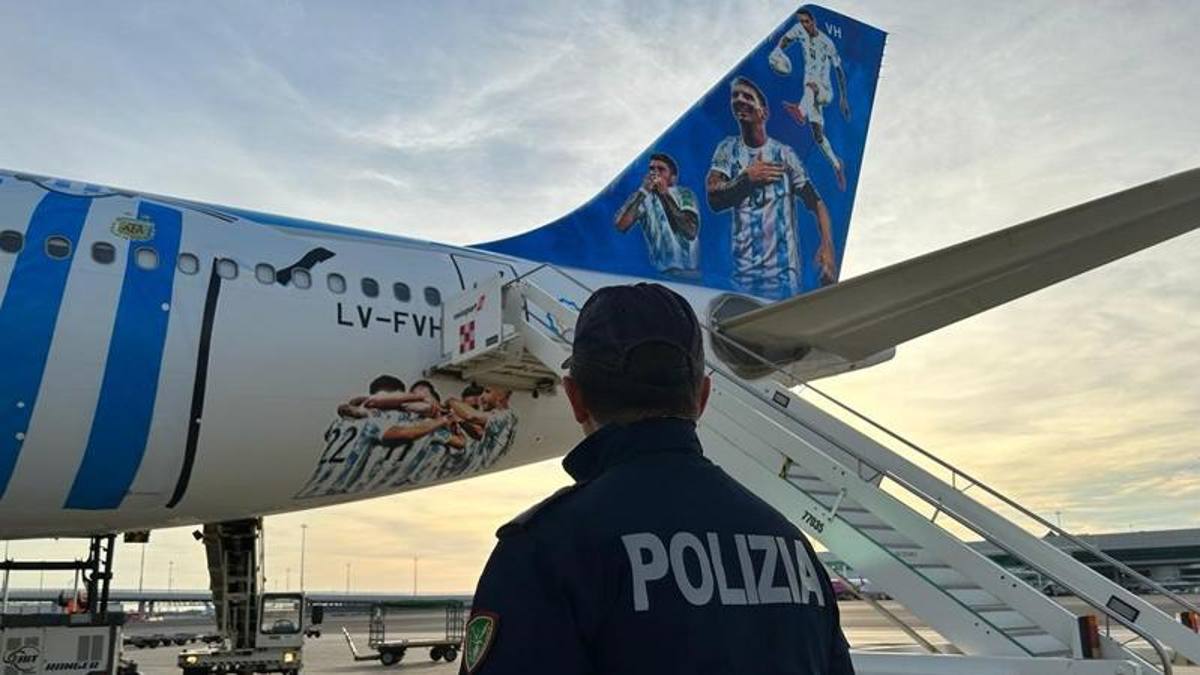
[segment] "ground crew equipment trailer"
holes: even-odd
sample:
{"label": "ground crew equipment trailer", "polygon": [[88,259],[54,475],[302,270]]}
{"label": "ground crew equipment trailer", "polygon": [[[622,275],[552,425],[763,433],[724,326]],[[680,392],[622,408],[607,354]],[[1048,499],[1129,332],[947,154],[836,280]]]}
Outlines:
{"label": "ground crew equipment trailer", "polygon": [[[380,603],[371,606],[368,639],[368,646],[376,652],[364,654],[359,652],[348,630],[343,626],[343,632],[354,661],[369,661],[376,660],[387,666],[398,664],[404,657],[409,649],[429,649],[429,657],[434,661],[443,660],[450,663],[456,659],[463,640],[464,604],[458,600],[440,601],[419,601]],[[443,637],[428,637],[388,639],[386,631],[386,618],[389,612],[445,608],[445,631]]]}

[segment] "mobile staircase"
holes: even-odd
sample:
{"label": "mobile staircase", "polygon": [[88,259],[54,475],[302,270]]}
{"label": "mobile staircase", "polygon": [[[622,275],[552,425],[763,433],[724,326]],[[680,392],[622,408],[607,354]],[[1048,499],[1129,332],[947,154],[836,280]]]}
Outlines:
{"label": "mobile staircase", "polygon": [[[1158,593],[1179,612],[1198,612],[1197,607],[937,457],[765,362],[776,376],[746,382],[711,358],[707,364],[714,388],[699,427],[707,456],[925,623],[945,642],[940,646],[908,627],[904,628],[929,654],[903,654],[855,651],[854,660],[860,673],[908,673],[1119,674],[1172,672],[1172,657],[1200,662],[1200,637],[1176,618],[1088,567],[997,512],[1001,508],[1070,542]],[[482,383],[493,383],[551,394],[562,376],[561,365],[570,352],[574,319],[591,290],[562,270],[543,265],[513,280],[498,279],[471,290],[445,308],[446,359],[434,369]],[[965,543],[962,535],[981,538],[1091,606],[1096,618],[1082,618]],[[463,310],[471,306],[490,307],[490,319]],[[728,339],[706,326],[710,341]],[[1131,642],[1141,639],[1146,646],[1135,652]]]}

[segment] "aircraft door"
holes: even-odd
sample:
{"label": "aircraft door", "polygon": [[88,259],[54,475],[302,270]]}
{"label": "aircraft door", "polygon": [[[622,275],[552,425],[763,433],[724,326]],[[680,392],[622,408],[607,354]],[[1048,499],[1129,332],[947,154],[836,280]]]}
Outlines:
{"label": "aircraft door", "polygon": [[482,256],[478,257],[458,253],[450,255],[457,270],[464,289],[465,290],[492,279],[499,275],[506,281],[516,278],[517,274],[516,268],[511,264]]}

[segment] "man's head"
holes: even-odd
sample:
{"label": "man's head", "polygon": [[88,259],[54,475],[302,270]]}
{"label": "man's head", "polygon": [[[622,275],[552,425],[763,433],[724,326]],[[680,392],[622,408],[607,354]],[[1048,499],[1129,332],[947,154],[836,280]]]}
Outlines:
{"label": "man's head", "polygon": [[484,392],[484,388],[474,383],[472,383],[463,389],[461,396],[461,400],[469,405],[476,408],[480,408],[480,397]]}
{"label": "man's head", "polygon": [[403,382],[396,377],[384,374],[377,377],[369,384],[369,393],[372,395],[379,393],[393,393],[405,391],[405,386]]}
{"label": "man's head", "polygon": [[436,402],[440,402],[440,397],[433,384],[425,380],[420,380],[412,384],[411,392],[425,395],[428,398]]}
{"label": "man's head", "polygon": [[484,388],[483,392],[480,397],[480,403],[484,410],[506,409],[511,395],[511,390],[501,387],[493,386],[489,386]]}
{"label": "man's head", "polygon": [[607,287],[597,290],[585,304],[576,323],[573,353],[567,364],[571,372],[563,383],[576,419],[588,434],[607,423],[625,424],[642,419],[658,417],[699,418],[707,401],[710,383],[704,372],[703,337],[694,312],[685,299],[662,285],[640,283],[635,285]]}
{"label": "man's head", "polygon": [[815,37],[817,34],[817,29],[815,19],[809,10],[805,9],[801,9],[796,14],[797,19],[807,34],[811,37]]}
{"label": "man's head", "polygon": [[766,97],[758,86],[752,80],[739,75],[730,82],[730,102],[733,115],[740,125],[764,125],[769,115]]}
{"label": "man's head", "polygon": [[648,169],[650,174],[655,177],[661,176],[668,187],[675,185],[678,175],[677,163],[668,155],[661,153],[656,153],[651,155]]}

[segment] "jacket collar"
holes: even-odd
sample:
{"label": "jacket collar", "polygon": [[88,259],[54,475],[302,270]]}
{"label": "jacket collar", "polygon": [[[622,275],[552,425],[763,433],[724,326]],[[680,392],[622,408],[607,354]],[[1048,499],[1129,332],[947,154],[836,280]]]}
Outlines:
{"label": "jacket collar", "polygon": [[642,420],[625,425],[609,424],[591,434],[576,446],[563,460],[563,468],[578,482],[586,482],[594,479],[610,468],[641,456],[657,453],[703,454],[696,432],[696,420],[671,417],[662,417]]}

